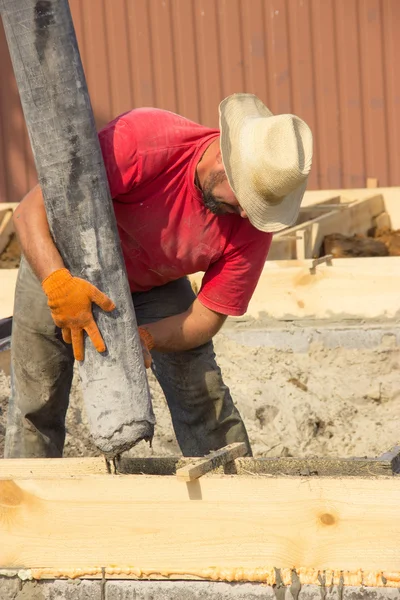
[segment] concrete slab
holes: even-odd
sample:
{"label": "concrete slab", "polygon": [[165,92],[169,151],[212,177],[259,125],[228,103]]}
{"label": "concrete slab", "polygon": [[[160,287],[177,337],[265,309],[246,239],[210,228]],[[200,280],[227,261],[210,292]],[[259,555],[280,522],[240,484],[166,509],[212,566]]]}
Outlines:
{"label": "concrete slab", "polygon": [[332,324],[304,325],[300,322],[279,326],[260,328],[233,328],[225,327],[221,333],[227,337],[243,345],[251,347],[269,347],[278,350],[300,353],[307,352],[312,344],[319,344],[326,348],[371,349],[382,347],[392,348],[400,346],[400,324],[385,325],[379,324],[375,325],[370,323],[354,325]]}
{"label": "concrete slab", "polygon": [[107,581],[105,600],[227,600],[277,600],[272,587],[255,584],[234,584],[210,582],[179,581],[175,582],[167,581]]}
{"label": "concrete slab", "polygon": [[289,587],[274,587],[248,583],[240,584],[234,583],[198,582],[178,581],[180,582],[160,581],[155,582],[149,581],[107,581],[105,600],[257,600],[322,600],[383,600],[400,600],[400,589],[394,588],[333,587],[325,589],[316,585],[304,585],[298,594]]}
{"label": "concrete slab", "polygon": [[18,579],[14,579],[0,578],[0,600],[102,600],[101,593],[101,581],[95,581],[81,580],[73,581],[64,580],[34,581],[28,581],[22,582]]}
{"label": "concrete slab", "polygon": [[343,600],[400,600],[400,588],[371,588],[349,587],[345,587],[343,593]]}

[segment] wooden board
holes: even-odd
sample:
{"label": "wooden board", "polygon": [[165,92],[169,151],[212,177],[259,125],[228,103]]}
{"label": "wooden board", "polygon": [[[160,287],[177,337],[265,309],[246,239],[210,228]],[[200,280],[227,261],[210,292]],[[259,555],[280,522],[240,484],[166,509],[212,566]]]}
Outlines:
{"label": "wooden board", "polygon": [[[317,265],[315,276],[310,273],[311,260],[287,261],[267,261],[264,268],[244,318],[270,318],[286,320],[309,318],[333,319],[352,318],[362,319],[367,318],[394,318],[400,314],[399,293],[400,257],[333,259],[333,266]],[[191,275],[200,290],[203,273]]]}
{"label": "wooden board", "polygon": [[336,196],[345,196],[347,200],[360,200],[369,197],[373,194],[380,194],[384,197],[385,208],[389,215],[391,220],[392,229],[400,229],[400,186],[395,187],[380,187],[373,190],[366,188],[343,189],[329,190],[320,190],[306,191],[302,203],[303,208],[307,207],[311,208],[317,204],[324,202],[328,202]]}
{"label": "wooden board", "polygon": [[364,479],[239,477],[216,475],[186,484],[173,477],[94,475],[80,478],[26,479],[0,480],[0,568],[32,568],[34,577],[81,575],[102,576],[102,571],[137,577],[181,575],[194,578],[265,581],[274,568],[296,569],[300,572],[327,570],[372,573],[383,572],[398,575],[400,568],[398,542],[400,535],[398,512],[400,501],[400,477]]}
{"label": "wooden board", "polygon": [[6,318],[12,316],[13,312],[15,289],[16,282],[18,273],[18,269],[0,269],[0,319]]}
{"label": "wooden board", "polygon": [[[17,269],[0,269],[0,319],[6,318],[12,316],[13,311],[15,287],[18,271]],[[14,230],[13,222],[11,217],[13,212],[18,205],[18,203],[0,203],[0,254],[7,245]]]}
{"label": "wooden board", "polygon": [[11,208],[7,210],[0,210],[0,255],[8,244],[12,235],[14,232],[13,219],[12,221],[13,212]]}
{"label": "wooden board", "polygon": [[207,456],[203,458],[191,459],[191,462],[177,469],[176,474],[178,480],[186,482],[193,481],[221,467],[228,466],[233,469],[235,468],[234,459],[244,456],[247,452],[247,445],[243,442],[236,442],[222,448],[211,453]]}
{"label": "wooden board", "polygon": [[[327,318],[340,318],[344,316],[354,318],[394,318],[400,311],[399,300],[398,283],[400,275],[400,257],[334,259],[332,268],[326,265],[318,265],[315,276],[310,274],[311,260],[297,261],[267,261],[244,318],[261,318],[265,316],[278,319]],[[15,287],[18,269],[2,269],[0,273],[0,319],[12,316],[13,310]],[[200,290],[203,273],[195,273],[189,277],[196,289]]]}

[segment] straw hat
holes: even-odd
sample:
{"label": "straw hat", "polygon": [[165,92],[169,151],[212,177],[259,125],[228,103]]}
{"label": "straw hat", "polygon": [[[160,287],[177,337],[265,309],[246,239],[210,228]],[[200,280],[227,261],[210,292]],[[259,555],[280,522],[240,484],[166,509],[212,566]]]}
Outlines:
{"label": "straw hat", "polygon": [[297,219],[302,199],[307,186],[307,181],[312,161],[312,133],[306,123],[292,114],[275,115],[253,94],[238,93],[225,98],[219,106],[221,139],[220,141],[222,158],[229,183],[240,205],[244,210],[253,226],[262,231],[277,232],[292,225]]}

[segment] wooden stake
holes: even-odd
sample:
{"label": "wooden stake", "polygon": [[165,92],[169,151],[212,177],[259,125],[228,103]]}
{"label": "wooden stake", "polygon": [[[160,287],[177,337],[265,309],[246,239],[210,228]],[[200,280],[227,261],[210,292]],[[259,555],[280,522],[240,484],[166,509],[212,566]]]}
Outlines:
{"label": "wooden stake", "polygon": [[378,179],[376,178],[368,177],[366,181],[366,187],[369,188],[377,188],[378,186]]}
{"label": "wooden stake", "polygon": [[242,443],[233,443],[223,448],[211,453],[208,457],[198,459],[196,461],[178,469],[176,473],[178,479],[185,482],[189,482],[195,480],[218,467],[223,466],[239,457],[241,457],[245,455],[247,451],[246,444]]}
{"label": "wooden stake", "polygon": [[0,255],[8,244],[14,230],[12,218],[13,214],[13,210],[11,209],[0,212]]}

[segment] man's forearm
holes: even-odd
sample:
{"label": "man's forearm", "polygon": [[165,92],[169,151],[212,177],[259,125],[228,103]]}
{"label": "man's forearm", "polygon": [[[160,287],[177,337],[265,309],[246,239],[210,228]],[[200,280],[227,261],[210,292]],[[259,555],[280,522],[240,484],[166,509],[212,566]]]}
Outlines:
{"label": "man's forearm", "polygon": [[196,299],[190,308],[186,312],[151,323],[143,326],[150,332],[154,342],[154,350],[166,353],[183,351],[198,347],[209,341],[217,333],[224,323],[226,316],[215,312],[205,307]]}
{"label": "man's forearm", "polygon": [[30,191],[21,202],[15,211],[13,221],[21,245],[22,251],[30,265],[41,282],[49,275],[56,270],[64,268],[64,264],[51,236],[45,210],[43,198],[40,186],[38,185]]}

